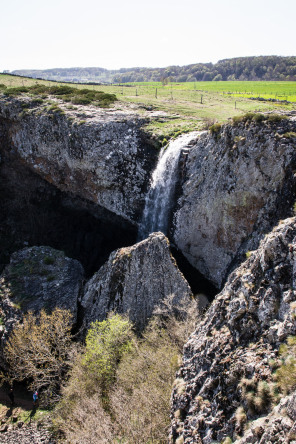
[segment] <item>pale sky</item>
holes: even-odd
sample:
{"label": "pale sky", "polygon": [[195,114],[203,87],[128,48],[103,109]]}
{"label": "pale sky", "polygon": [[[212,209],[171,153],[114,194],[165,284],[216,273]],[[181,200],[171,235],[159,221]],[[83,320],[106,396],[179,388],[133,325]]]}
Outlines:
{"label": "pale sky", "polygon": [[31,69],[43,69],[61,67],[101,67],[109,69],[118,69],[122,67],[163,67],[171,65],[183,65],[201,62],[215,62],[221,59],[243,56],[262,55],[296,55],[296,0],[183,0],[178,2],[171,0],[151,0],[145,3],[138,0],[82,0],[51,0],[46,2],[38,0],[6,0],[1,3],[0,29],[1,35],[0,70]]}

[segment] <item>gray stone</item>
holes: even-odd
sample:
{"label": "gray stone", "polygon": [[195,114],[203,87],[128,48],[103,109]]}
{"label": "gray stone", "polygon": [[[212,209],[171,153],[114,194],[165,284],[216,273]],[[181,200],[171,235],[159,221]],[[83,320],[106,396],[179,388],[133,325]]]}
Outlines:
{"label": "gray stone", "polygon": [[156,305],[170,295],[174,295],[173,303],[177,304],[180,299],[191,297],[191,291],[187,282],[179,270],[170,252],[167,238],[161,233],[153,233],[145,240],[130,247],[117,250],[111,254],[108,261],[86,284],[81,304],[84,309],[84,320],[86,329],[92,321],[105,319],[109,312],[114,311],[121,313],[128,313],[129,317],[139,329],[143,328],[151,316]]}
{"label": "gray stone", "polygon": [[[295,287],[296,269],[296,218],[291,218],[283,221],[269,234],[261,242],[258,250],[252,252],[249,258],[230,275],[224,289],[215,299],[196,330],[191,336],[184,348],[183,364],[177,376],[185,381],[185,391],[181,394],[174,388],[172,399],[172,436],[178,436],[177,430],[183,430],[184,443],[208,442],[208,436],[220,442],[227,436],[235,437],[243,431],[236,424],[235,414],[237,407],[242,406],[245,410],[248,420],[255,420],[258,416],[249,411],[247,403],[241,396],[240,381],[244,378],[271,382],[273,369],[268,363],[276,358],[280,345],[291,335],[296,335],[295,310],[296,291]],[[260,429],[248,432],[244,442],[284,442],[295,420],[295,397],[290,398],[273,413],[269,419],[271,425],[269,431],[264,431],[265,440],[259,440]],[[276,421],[284,413],[284,408],[289,417],[278,422]],[[184,413],[182,420],[174,413],[181,409]],[[262,412],[262,416],[269,413],[270,408]]]}
{"label": "gray stone", "polygon": [[[5,135],[10,153],[19,158],[30,169],[59,189],[96,204],[134,223],[140,216],[149,179],[148,173],[153,167],[158,155],[157,150],[146,142],[148,138],[143,135],[141,128],[147,120],[132,112],[82,107],[85,121],[80,119],[78,112],[67,110],[67,106],[60,101],[56,103],[63,109],[64,114],[48,112],[44,106],[32,107],[33,102],[26,98],[7,99],[2,96],[0,100],[0,129],[0,138]],[[27,106],[26,111],[22,111],[24,106]]]}
{"label": "gray stone", "polygon": [[280,218],[287,217],[294,201],[293,192],[295,181],[294,173],[295,167],[295,139],[286,140],[281,134],[296,130],[295,116],[277,123],[265,122],[258,124],[253,122],[236,126],[230,124],[223,126],[219,135],[204,133],[189,151],[183,175],[183,181],[177,208],[174,218],[174,241],[192,265],[220,288],[229,273],[229,269],[240,263],[246,251],[257,248],[260,240],[265,233],[270,231]]}

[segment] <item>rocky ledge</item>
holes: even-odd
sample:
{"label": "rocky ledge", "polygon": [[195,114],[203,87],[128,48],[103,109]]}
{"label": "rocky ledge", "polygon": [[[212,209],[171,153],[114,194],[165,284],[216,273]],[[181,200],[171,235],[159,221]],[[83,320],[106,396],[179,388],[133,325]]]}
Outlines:
{"label": "rocky ledge", "polygon": [[[273,404],[277,404],[285,394],[280,388],[271,393],[275,383],[274,366],[278,359],[279,349],[289,336],[296,334],[296,294],[295,290],[296,272],[296,218],[291,218],[281,222],[276,228],[261,241],[258,250],[248,253],[249,258],[236,270],[231,274],[223,290],[215,299],[198,328],[190,337],[184,349],[183,363],[177,377],[172,399],[172,442],[209,444],[218,441],[231,442],[235,439],[242,443],[291,442],[287,439],[295,420],[295,397],[291,400],[282,398],[282,402],[287,408],[277,407],[272,415]],[[259,428],[252,426],[248,432],[245,427],[247,422],[257,420],[264,416],[267,421],[262,420]]]}

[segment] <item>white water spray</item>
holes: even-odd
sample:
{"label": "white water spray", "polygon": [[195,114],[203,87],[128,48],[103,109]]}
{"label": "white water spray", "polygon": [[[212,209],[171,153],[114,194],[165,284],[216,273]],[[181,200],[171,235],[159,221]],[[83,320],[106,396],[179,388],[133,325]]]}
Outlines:
{"label": "white water spray", "polygon": [[170,142],[168,146],[162,149],[159,156],[158,162],[152,176],[151,186],[146,196],[144,210],[138,233],[139,240],[146,238],[151,232],[160,231],[167,235],[170,213],[172,208],[176,185],[178,178],[178,164],[181,150],[186,148],[193,140],[197,138],[199,132],[193,132],[185,134]]}

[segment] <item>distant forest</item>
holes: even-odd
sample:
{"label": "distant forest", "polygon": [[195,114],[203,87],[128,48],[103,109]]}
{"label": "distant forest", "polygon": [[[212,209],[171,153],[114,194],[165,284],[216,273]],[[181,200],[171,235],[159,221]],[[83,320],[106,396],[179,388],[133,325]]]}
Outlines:
{"label": "distant forest", "polygon": [[183,66],[171,66],[164,68],[123,68],[119,70],[109,70],[102,68],[60,68],[44,70],[18,70],[12,71],[12,74],[59,81],[82,82],[111,83],[119,83],[160,81],[165,83],[172,82],[237,80],[248,81],[262,80],[269,81],[296,81],[296,57],[264,56],[258,57],[244,57],[221,60],[215,64],[209,63],[200,63]]}

